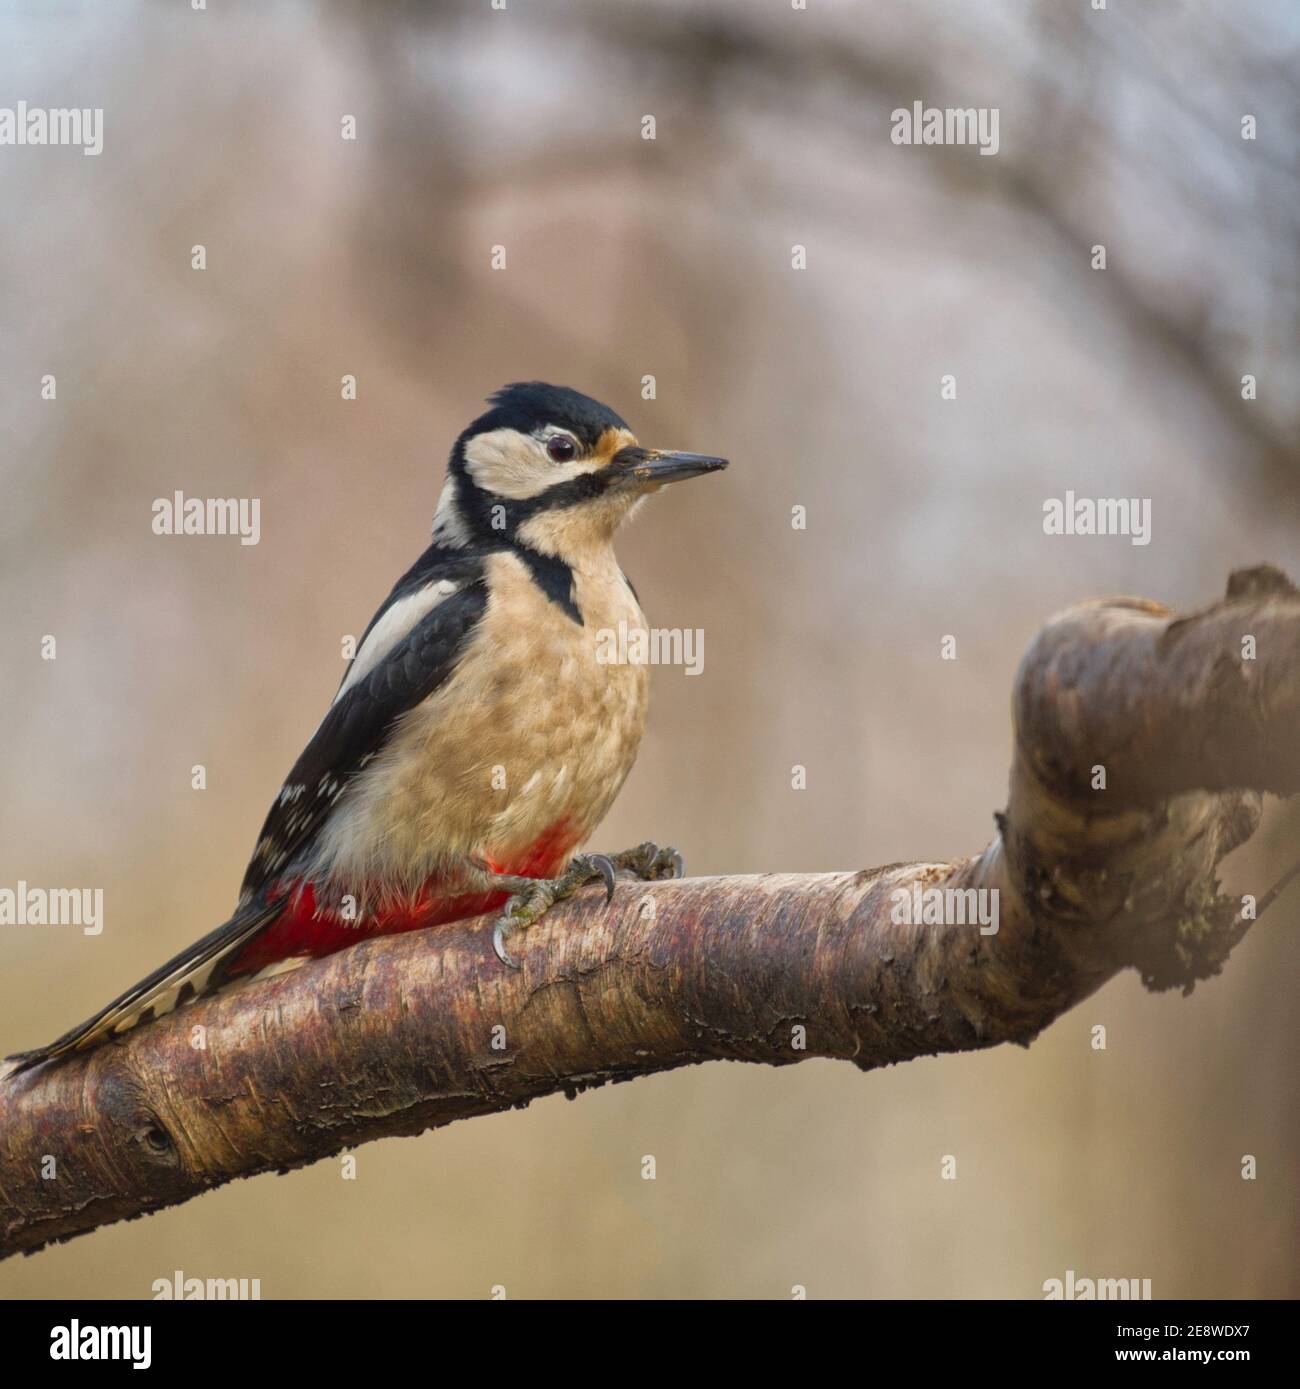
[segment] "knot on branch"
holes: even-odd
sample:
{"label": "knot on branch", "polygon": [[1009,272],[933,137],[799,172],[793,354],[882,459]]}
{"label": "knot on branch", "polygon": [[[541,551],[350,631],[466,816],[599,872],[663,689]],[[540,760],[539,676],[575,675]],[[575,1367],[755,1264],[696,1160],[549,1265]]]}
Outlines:
{"label": "knot on branch", "polygon": [[1266,563],[1257,566],[1235,570],[1230,574],[1225,595],[1228,601],[1249,601],[1273,596],[1294,597],[1300,592],[1285,573],[1278,567]]}

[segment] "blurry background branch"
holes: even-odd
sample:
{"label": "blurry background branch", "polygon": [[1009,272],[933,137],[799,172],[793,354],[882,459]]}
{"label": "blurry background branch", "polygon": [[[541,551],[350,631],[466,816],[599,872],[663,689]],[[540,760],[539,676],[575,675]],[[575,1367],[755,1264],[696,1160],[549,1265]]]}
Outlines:
{"label": "blurry background branch", "polygon": [[810,1057],[843,1058],[866,1070],[919,1056],[1027,1042],[1120,969],[1135,965],[1151,987],[1184,986],[1217,972],[1256,914],[1218,892],[1217,865],[1258,826],[1261,794],[1300,791],[1300,596],[1279,571],[1266,567],[1234,574],[1224,601],[1182,620],[1145,600],[1099,600],[1074,607],[1048,625],[1023,660],[1015,691],[1016,737],[1009,802],[997,837],[981,856],[952,864],[901,864],[854,874],[770,875],[623,885],[610,906],[588,891],[512,942],[521,970],[500,967],[484,920],[359,945],[290,974],[191,1006],[85,1056],[8,1081],[0,1095],[1,1254],[20,1252],[175,1203],[237,1177],[298,1167],[360,1143],[529,1104],[531,1100],[719,1058],[785,1065]]}
{"label": "blurry background branch", "polygon": [[[1006,246],[985,232],[980,209],[1001,208],[1020,222],[1013,236],[1036,246],[1035,273],[1063,303],[1094,295],[1093,315],[1127,330],[1137,349],[1159,358],[1239,442],[1262,487],[1295,488],[1300,424],[1300,339],[1300,162],[1273,137],[1300,124],[1300,98],[1284,57],[1240,14],[1201,14],[1198,22],[1229,27],[1201,46],[1190,40],[1198,18],[1179,15],[1179,33],[1160,35],[1120,12],[1099,23],[1082,8],[1043,7],[1028,31],[997,33],[996,6],[930,32],[923,46],[884,27],[869,37],[851,12],[814,25],[787,14],[784,23],[734,4],[610,6],[598,0],[546,9],[536,39],[655,95],[648,104],[691,135],[664,156],[613,122],[604,138],[584,130],[580,150],[532,148],[486,171],[457,144],[411,141],[403,147],[415,164],[389,163],[363,220],[365,237],[393,234],[386,210],[415,185],[438,190],[468,222],[506,188],[512,197],[561,197],[619,189],[630,179],[657,182],[672,218],[648,214],[641,232],[661,254],[685,262],[684,228],[703,229],[721,196],[746,208],[755,225],[781,216],[792,195],[816,212],[816,225],[873,252],[896,231],[900,214],[878,202],[867,220],[850,170],[865,184],[899,178],[873,161],[909,154],[881,143],[893,109],[946,104],[960,83],[962,106],[977,106],[986,92],[1007,115],[997,158],[975,159],[961,146],[929,146],[925,168],[943,215],[923,230],[939,257],[953,218],[970,217],[970,257],[994,260]],[[408,6],[407,25],[376,30],[357,16],[378,81],[401,83],[406,98],[396,110],[407,127],[420,109],[432,127],[457,120],[442,88],[402,56],[411,43],[431,50],[455,31],[455,14],[428,0]],[[743,315],[751,278],[736,266],[731,276],[697,287],[730,315]],[[773,146],[788,139],[804,145],[815,131],[821,147],[774,171]],[[405,311],[420,336],[434,328],[409,299]],[[1265,130],[1243,141],[1242,119],[1263,113]],[[1244,260],[1252,265],[1248,283],[1225,274],[1225,266]],[[1250,219],[1228,219],[1226,209],[1248,198]],[[1244,375],[1257,377],[1257,393],[1243,401]],[[781,135],[762,129],[779,112]],[[1093,263],[1097,246],[1106,249],[1103,269]]]}

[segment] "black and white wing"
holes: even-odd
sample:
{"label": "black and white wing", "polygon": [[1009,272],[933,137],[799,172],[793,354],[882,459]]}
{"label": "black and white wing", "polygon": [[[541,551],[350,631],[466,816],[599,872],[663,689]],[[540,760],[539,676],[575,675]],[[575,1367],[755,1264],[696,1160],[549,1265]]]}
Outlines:
{"label": "black and white wing", "polygon": [[372,620],[329,710],[285,781],[263,827],[241,888],[241,904],[252,900],[309,846],[332,808],[362,768],[381,751],[398,720],[438,689],[453,671],[468,638],[484,613],[488,601],[482,558],[434,547],[402,578]]}

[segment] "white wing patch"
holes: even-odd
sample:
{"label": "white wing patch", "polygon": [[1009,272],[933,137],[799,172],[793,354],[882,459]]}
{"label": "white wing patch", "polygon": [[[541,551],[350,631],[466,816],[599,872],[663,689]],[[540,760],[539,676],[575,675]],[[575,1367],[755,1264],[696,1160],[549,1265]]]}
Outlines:
{"label": "white wing patch", "polygon": [[370,631],[353,660],[347,675],[335,697],[334,704],[352,687],[379,664],[388,653],[432,610],[458,589],[457,582],[441,578],[393,603]]}

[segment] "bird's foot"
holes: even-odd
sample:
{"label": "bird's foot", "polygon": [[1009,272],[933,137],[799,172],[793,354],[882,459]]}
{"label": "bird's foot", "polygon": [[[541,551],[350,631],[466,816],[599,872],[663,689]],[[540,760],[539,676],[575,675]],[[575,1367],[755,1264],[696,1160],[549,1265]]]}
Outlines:
{"label": "bird's foot", "polygon": [[565,873],[555,878],[530,880],[508,900],[494,927],[493,946],[498,958],[510,968],[519,968],[504,949],[507,935],[532,926],[555,904],[566,899],[588,882],[598,878],[605,883],[607,902],[613,895],[616,869],[610,858],[602,854],[580,854],[574,858]]}
{"label": "bird's foot", "polygon": [[511,969],[520,968],[507,954],[506,941],[509,935],[533,925],[555,904],[566,899],[587,883],[599,878],[605,885],[607,902],[612,899],[617,872],[628,872],[644,882],[683,876],[683,858],[677,850],[646,842],[634,848],[613,854],[582,854],[575,856],[565,873],[552,879],[514,880],[509,884],[517,889],[505,906],[494,927],[493,948],[499,959]]}
{"label": "bird's foot", "polygon": [[629,871],[642,881],[652,881],[682,877],[684,873],[684,862],[682,856],[676,849],[669,847],[661,848],[653,842],[646,841],[635,848],[606,856],[617,871]]}

